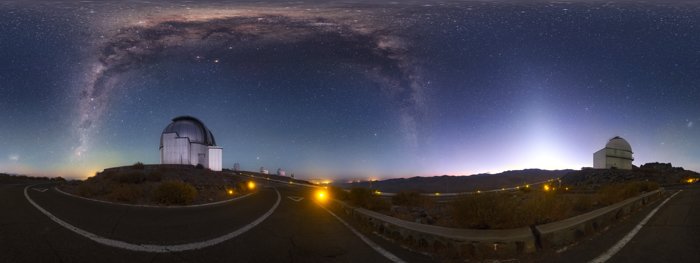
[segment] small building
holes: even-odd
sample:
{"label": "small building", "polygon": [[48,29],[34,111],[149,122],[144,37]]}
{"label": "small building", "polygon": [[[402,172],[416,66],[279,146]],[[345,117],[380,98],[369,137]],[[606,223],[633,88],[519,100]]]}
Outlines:
{"label": "small building", "polygon": [[214,137],[210,130],[199,120],[190,116],[181,116],[173,119],[171,123],[163,130],[160,140],[160,156],[161,164],[179,164],[200,165],[214,171],[222,171],[222,154],[223,148],[216,146]]}
{"label": "small building", "polygon": [[594,168],[599,169],[608,169],[612,168],[629,170],[632,169],[633,153],[630,144],[624,139],[618,136],[616,136],[609,140],[604,148],[594,153]]}
{"label": "small building", "polygon": [[281,168],[278,168],[277,173],[278,176],[286,176],[286,171]]}
{"label": "small building", "polygon": [[263,174],[269,174],[269,171],[268,170],[261,166],[260,169],[260,173]]}

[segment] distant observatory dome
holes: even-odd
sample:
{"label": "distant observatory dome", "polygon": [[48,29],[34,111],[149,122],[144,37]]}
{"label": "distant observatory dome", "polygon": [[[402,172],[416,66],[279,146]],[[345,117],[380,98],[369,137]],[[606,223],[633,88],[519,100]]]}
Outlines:
{"label": "distant observatory dome", "polygon": [[632,169],[633,153],[630,144],[624,139],[618,136],[615,136],[607,142],[604,148],[594,153],[594,168],[601,169],[608,169],[612,168],[629,170]]}
{"label": "distant observatory dome", "polygon": [[173,119],[171,123],[166,127],[162,133],[161,138],[160,147],[163,147],[163,134],[171,133],[175,133],[181,138],[188,138],[190,143],[194,143],[201,144],[207,146],[216,146],[215,140],[213,134],[206,127],[201,121],[196,118],[189,116],[181,116]]}
{"label": "distant observatory dome", "polygon": [[160,137],[160,154],[161,164],[201,165],[202,167],[217,171],[222,171],[222,161],[223,149],[217,146],[212,132],[198,119],[190,116],[182,116],[172,119],[171,123],[164,129]]}
{"label": "distant observatory dome", "polygon": [[618,136],[616,136],[609,140],[610,141],[606,144],[606,148],[616,149],[630,152],[631,154],[632,150],[630,144],[624,139]]}

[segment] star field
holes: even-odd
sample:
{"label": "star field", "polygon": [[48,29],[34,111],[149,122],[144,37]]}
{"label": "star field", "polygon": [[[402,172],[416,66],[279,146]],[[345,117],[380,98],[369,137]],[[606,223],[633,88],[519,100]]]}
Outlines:
{"label": "star field", "polygon": [[700,171],[700,134],[697,130],[700,119],[700,5],[692,3],[582,2],[447,2],[419,1],[403,3],[347,2],[330,3],[122,2],[9,2],[0,4],[0,129],[0,171],[44,175],[84,177],[106,167],[159,161],[158,140],[162,130],[174,116],[191,115],[204,121],[224,149],[224,168],[239,162],[243,169],[256,170],[262,165],[273,171],[280,167],[307,177],[326,176],[396,177],[418,175],[468,174],[528,168],[559,169],[592,166],[592,154],[617,134],[632,143],[636,165],[657,161]]}

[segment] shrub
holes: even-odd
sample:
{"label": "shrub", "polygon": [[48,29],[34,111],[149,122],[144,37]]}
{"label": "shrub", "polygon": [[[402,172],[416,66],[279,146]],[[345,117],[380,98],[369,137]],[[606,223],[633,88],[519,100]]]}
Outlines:
{"label": "shrub", "polygon": [[146,180],[145,175],[140,172],[129,172],[131,173],[117,174],[117,175],[113,177],[113,181],[120,183],[129,184],[135,184],[140,183]]}
{"label": "shrub", "polygon": [[608,205],[616,203],[624,200],[629,198],[637,196],[643,193],[655,190],[659,188],[659,184],[655,182],[641,181],[634,181],[631,182],[616,184],[609,185],[601,188],[598,193],[599,198],[599,202],[604,205]]}
{"label": "shrub", "polygon": [[194,167],[197,169],[204,169],[204,166],[202,164],[198,164]]}
{"label": "shrub", "polygon": [[340,200],[345,201],[349,200],[349,193],[343,189],[339,187],[334,186],[330,186],[329,185],[328,190],[333,198]]}
{"label": "shrub", "polygon": [[108,198],[115,201],[119,201],[129,203],[135,203],[142,197],[142,193],[136,186],[132,185],[120,185],[114,188],[113,188],[111,192],[108,196]]}
{"label": "shrub", "polygon": [[532,192],[529,197],[524,200],[520,207],[521,211],[519,216],[519,220],[526,223],[526,225],[543,224],[564,219],[572,215],[573,205],[572,199],[567,196],[555,193],[547,192]]}
{"label": "shrub", "polygon": [[518,200],[509,194],[493,193],[482,193],[467,195],[460,198],[453,203],[454,215],[457,224],[463,227],[470,228],[485,229],[505,227],[510,227],[517,218],[517,208]]}
{"label": "shrub", "polygon": [[196,198],[197,194],[197,190],[191,185],[187,183],[180,181],[167,181],[162,183],[155,189],[154,193],[153,198],[156,202],[169,205],[171,204],[180,205],[188,204],[192,202]]}
{"label": "shrub", "polygon": [[133,170],[134,169],[141,170],[145,169],[145,165],[141,162],[136,162],[136,163],[132,165]]}
{"label": "shrub", "polygon": [[373,193],[370,189],[359,187],[355,187],[351,189],[348,197],[351,204],[372,210],[384,210],[389,208],[389,203]]}
{"label": "shrub", "polygon": [[83,182],[77,186],[77,194],[80,196],[86,197],[90,197],[96,194],[97,191],[94,189],[93,185],[90,184],[85,182]]}
{"label": "shrub", "polygon": [[395,205],[414,206],[418,206],[424,203],[424,197],[421,196],[418,192],[412,191],[401,191],[396,194],[396,195],[392,197],[392,203]]}
{"label": "shrub", "polygon": [[146,181],[153,182],[159,182],[162,180],[162,176],[161,172],[157,171],[155,171],[148,173],[146,176]]}

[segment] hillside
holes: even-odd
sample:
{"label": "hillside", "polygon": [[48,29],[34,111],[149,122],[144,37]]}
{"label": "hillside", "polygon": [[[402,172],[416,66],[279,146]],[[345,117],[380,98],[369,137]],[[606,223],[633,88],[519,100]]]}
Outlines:
{"label": "hillside", "polygon": [[[574,170],[551,170],[527,169],[510,171],[494,174],[480,174],[468,176],[450,176],[446,175],[431,177],[420,177],[389,179],[371,182],[371,188],[386,192],[413,191],[430,193],[431,192],[465,192],[481,190],[495,189],[514,186],[543,181],[554,178],[559,178],[573,171]],[[365,187],[369,188],[370,182],[347,183],[338,185],[344,188],[361,187]]]}
{"label": "hillside", "polygon": [[670,185],[682,183],[690,178],[700,178],[700,174],[696,172],[685,169],[681,167],[673,167],[671,163],[647,163],[638,168],[630,170],[608,169],[585,169],[577,171],[573,171],[562,177],[562,183],[574,186],[584,186],[587,188],[595,188],[604,185],[636,180],[637,181],[647,181],[656,182],[662,185]]}
{"label": "hillside", "polygon": [[224,200],[250,192],[246,179],[221,172],[216,172],[206,169],[200,169],[187,165],[145,165],[138,163],[134,165],[106,169],[102,172],[81,182],[72,182],[62,186],[63,190],[80,196],[110,201],[137,204],[175,205],[200,204]]}
{"label": "hillside", "polygon": [[648,163],[630,170],[585,168],[581,170],[548,170],[532,169],[508,171],[495,174],[480,174],[468,176],[446,176],[401,178],[384,180],[371,182],[371,186],[369,181],[337,184],[344,188],[361,187],[370,188],[385,192],[415,191],[424,193],[441,192],[468,192],[472,191],[496,189],[515,186],[544,181],[555,178],[561,178],[562,184],[574,186],[578,189],[586,188],[595,189],[603,185],[633,181],[648,181],[655,182],[661,185],[669,185],[682,183],[689,178],[700,178],[700,174],[680,167],[674,167],[669,163]]}

